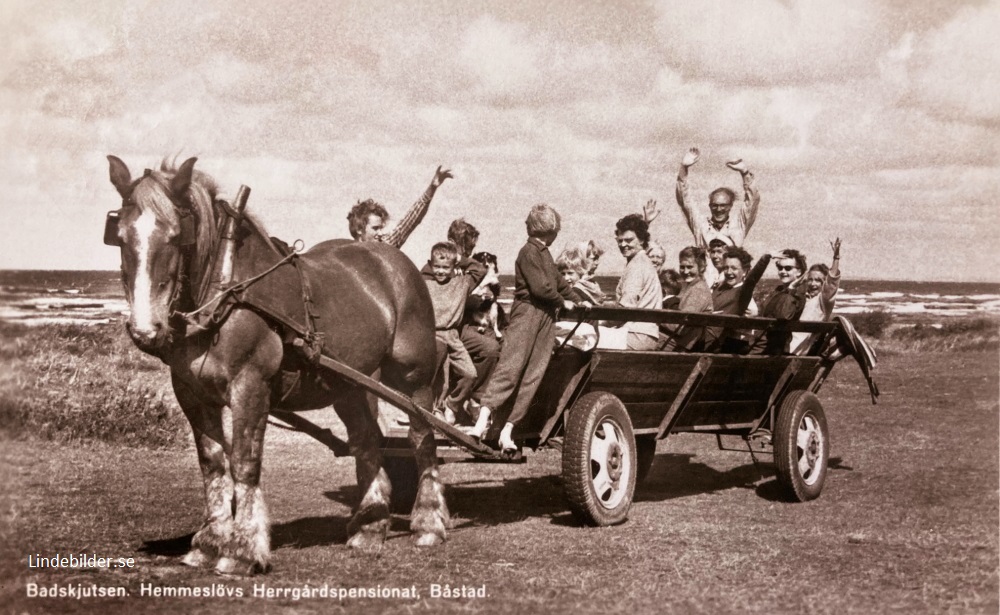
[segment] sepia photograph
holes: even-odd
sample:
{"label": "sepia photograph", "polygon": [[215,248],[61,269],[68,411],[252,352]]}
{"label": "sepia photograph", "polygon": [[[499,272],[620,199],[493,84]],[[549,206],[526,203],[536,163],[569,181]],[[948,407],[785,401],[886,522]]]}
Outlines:
{"label": "sepia photograph", "polygon": [[0,184],[0,610],[6,613],[816,613],[997,613],[1000,609],[1000,169],[1000,0],[548,0],[164,0],[5,0],[0,3]]}

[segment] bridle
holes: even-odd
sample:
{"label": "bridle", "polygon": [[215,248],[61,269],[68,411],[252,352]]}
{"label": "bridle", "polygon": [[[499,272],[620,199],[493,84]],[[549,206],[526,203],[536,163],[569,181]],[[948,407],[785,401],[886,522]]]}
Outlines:
{"label": "bridle", "polygon": [[[180,255],[175,268],[170,277],[174,281],[168,305],[168,324],[172,330],[180,326],[179,318],[182,308],[191,306],[182,305],[186,293],[188,303],[193,303],[194,299],[190,291],[190,267],[197,243],[197,215],[189,203],[177,199],[170,190],[166,188],[165,193],[174,206],[179,218],[180,231],[177,240]],[[131,190],[127,196],[123,196],[121,209],[109,211],[106,216],[103,242],[108,246],[121,247],[119,232],[122,211],[138,205],[129,202]],[[133,183],[132,189],[141,181],[152,175],[151,169],[146,169],[142,178]]]}

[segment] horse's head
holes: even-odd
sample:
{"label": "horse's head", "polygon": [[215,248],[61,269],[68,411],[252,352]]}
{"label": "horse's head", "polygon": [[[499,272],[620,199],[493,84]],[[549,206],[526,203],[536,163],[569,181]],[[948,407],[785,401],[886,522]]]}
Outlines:
{"label": "horse's head", "polygon": [[209,198],[204,188],[192,184],[196,158],[190,158],[174,171],[163,166],[159,172],[147,169],[143,177],[133,180],[127,166],[117,157],[108,155],[111,182],[122,197],[122,208],[109,214],[105,234],[105,243],[120,246],[122,279],[130,310],[126,327],[134,343],[142,350],[155,354],[171,341],[170,319],[182,288],[186,262],[197,240],[197,211],[195,200]]}

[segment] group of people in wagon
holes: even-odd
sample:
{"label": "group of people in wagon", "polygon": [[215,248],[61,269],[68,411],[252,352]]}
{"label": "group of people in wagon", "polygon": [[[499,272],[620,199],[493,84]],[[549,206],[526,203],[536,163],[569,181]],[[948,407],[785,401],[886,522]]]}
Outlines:
{"label": "group of people in wagon", "polygon": [[[808,265],[805,255],[794,249],[771,250],[754,259],[742,246],[756,218],[760,199],[753,175],[741,159],[726,163],[742,177],[743,199],[737,208],[737,192],[723,186],[709,193],[708,216],[696,214],[688,193],[688,173],[701,154],[693,147],[682,156],[676,183],[676,199],[694,238],[692,244],[679,251],[675,268],[668,265],[666,251],[650,237],[650,226],[659,214],[655,200],[647,203],[642,212],[626,215],[615,223],[615,241],[627,264],[612,294],[601,288],[594,278],[603,250],[595,240],[567,248],[554,258],[550,250],[561,229],[561,216],[548,204],[533,205],[525,220],[527,239],[515,260],[513,302],[508,313],[490,322],[489,312],[496,313],[500,291],[495,256],[475,250],[480,232],[462,218],[452,222],[446,240],[435,244],[422,271],[433,303],[440,362],[438,410],[448,422],[468,422],[471,436],[481,438],[488,430],[496,410],[513,401],[498,441],[502,451],[517,450],[511,433],[525,414],[546,370],[558,335],[573,335],[575,344],[590,348],[588,336],[601,348],[754,354],[803,354],[815,341],[809,333],[786,333],[640,322],[594,323],[581,332],[578,322],[562,328],[557,318],[561,310],[600,305],[799,320],[830,320],[840,280],[840,239],[831,242],[832,262]],[[351,235],[358,241],[383,241],[400,248],[423,218],[438,187],[452,174],[440,166],[426,191],[392,230],[386,232],[387,210],[373,199],[357,203],[348,216]],[[753,297],[755,287],[773,260],[779,284],[757,305]]]}

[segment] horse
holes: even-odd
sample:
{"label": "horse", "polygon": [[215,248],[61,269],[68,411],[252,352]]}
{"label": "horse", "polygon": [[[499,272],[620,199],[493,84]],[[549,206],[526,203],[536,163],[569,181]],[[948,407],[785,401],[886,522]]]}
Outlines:
{"label": "horse", "polygon": [[[207,504],[204,521],[182,562],[193,567],[213,567],[222,574],[250,575],[270,570],[270,527],[260,477],[265,429],[271,409],[317,409],[332,405],[346,427],[361,497],[348,524],[348,547],[371,552],[380,550],[390,525],[390,481],[382,465],[381,434],[364,390],[296,355],[280,324],[259,308],[236,301],[221,320],[206,331],[191,326],[184,313],[195,308],[200,289],[211,283],[228,205],[216,199],[218,187],[211,177],[195,168],[196,157],[178,166],[167,161],[135,180],[121,159],[109,155],[110,179],[123,201],[105,241],[120,247],[122,280],[130,309],[125,327],[136,347],[169,365],[174,393],[193,431]],[[398,250],[385,244],[335,240],[320,243],[295,258],[302,280],[288,283],[295,270],[286,262],[283,276],[269,272],[284,255],[252,215],[238,217],[232,279],[245,280],[263,274],[276,303],[303,305],[304,297],[324,353],[367,375],[379,372],[382,383],[410,396],[419,407],[431,407],[435,348],[433,309],[427,288],[415,266]],[[413,417],[408,436],[415,453],[420,478],[410,526],[420,547],[443,543],[450,520],[439,475],[432,428],[424,419]]]}

